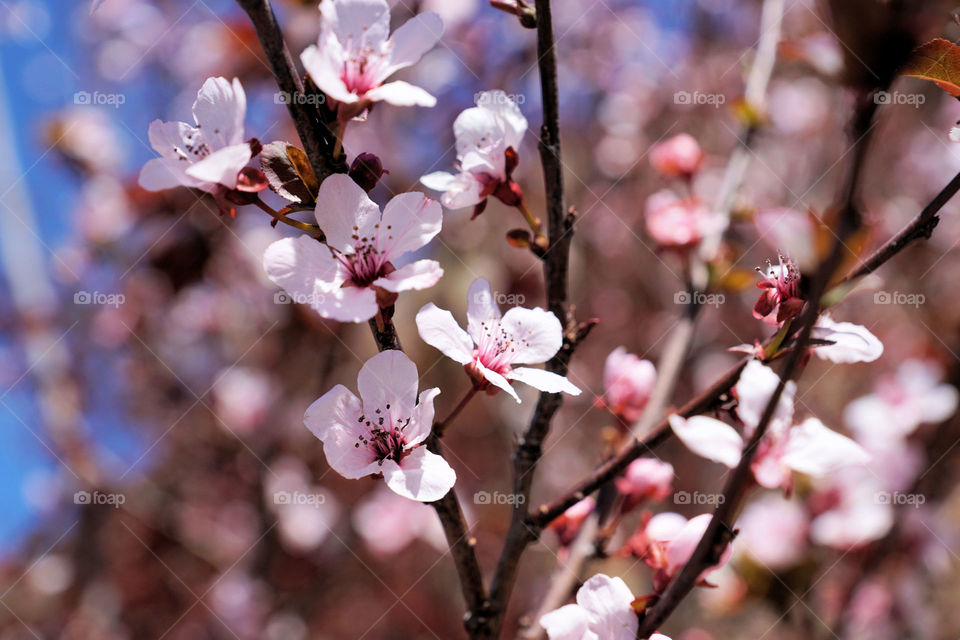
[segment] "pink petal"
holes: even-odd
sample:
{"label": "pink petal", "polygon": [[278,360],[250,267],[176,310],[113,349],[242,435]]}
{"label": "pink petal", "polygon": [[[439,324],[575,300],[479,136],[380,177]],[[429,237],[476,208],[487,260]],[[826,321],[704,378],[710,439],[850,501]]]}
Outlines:
{"label": "pink petal", "polygon": [[183,161],[167,158],[153,158],[143,166],[139,175],[138,182],[141,187],[149,191],[158,191],[183,186],[201,188],[207,185],[201,181],[186,175],[183,171],[187,165]]}
{"label": "pink petal", "polygon": [[308,429],[320,440],[324,441],[331,430],[335,428],[350,430],[357,421],[362,412],[362,406],[360,400],[344,386],[338,384],[310,405],[306,411],[303,420]]}
{"label": "pink petal", "polygon": [[393,81],[372,89],[364,94],[364,98],[373,102],[382,101],[398,106],[412,106],[433,107],[436,103],[436,98],[421,88],[403,81]]}
{"label": "pink petal", "polygon": [[246,100],[244,91],[239,79],[234,79],[232,83],[222,77],[214,77],[206,80],[199,91],[193,106],[193,114],[196,122],[202,130],[205,140],[215,148],[220,148],[241,143],[244,139],[244,123],[246,112]]}
{"label": "pink petal", "polygon": [[386,259],[393,260],[405,253],[419,249],[424,246],[440,232],[442,224],[442,210],[440,204],[418,192],[400,193],[391,199],[384,208],[383,215],[376,232],[378,249],[384,253]]}
{"label": "pink petal", "polygon": [[541,616],[539,623],[545,629],[550,640],[583,640],[590,637],[588,628],[589,616],[585,609],[577,605],[569,604]]}
{"label": "pink petal", "polygon": [[363,402],[363,409],[366,414],[373,414],[377,409],[386,410],[386,406],[390,404],[389,413],[397,420],[409,418],[413,413],[416,402],[419,376],[416,366],[402,351],[388,350],[379,353],[366,361],[358,375],[358,389]]}
{"label": "pink petal", "polygon": [[736,467],[740,459],[743,446],[743,441],[740,435],[730,426],[716,419],[706,416],[695,416],[688,419],[683,418],[677,414],[670,414],[669,419],[670,426],[675,434],[687,448],[697,455],[722,464],[730,468]]}
{"label": "pink petal", "polygon": [[461,364],[466,364],[472,360],[473,342],[467,333],[458,325],[450,311],[438,309],[433,303],[428,303],[416,314],[416,322],[420,337],[428,344],[439,350],[448,357]]}
{"label": "pink petal", "polygon": [[373,282],[373,285],[392,292],[397,292],[414,289],[419,290],[431,287],[437,283],[443,274],[443,270],[435,260],[424,259],[404,266]]}
{"label": "pink petal", "polygon": [[845,322],[836,322],[824,315],[819,318],[816,327],[815,337],[832,341],[833,344],[814,347],[814,353],[819,357],[840,364],[876,361],[882,354],[884,349],[882,343],[871,332],[861,325]]}
{"label": "pink petal", "polygon": [[620,577],[611,578],[603,574],[597,574],[586,581],[577,593],[576,599],[579,606],[586,610],[591,618],[589,628],[595,633],[605,633],[605,637],[611,640],[635,640],[638,626],[638,618],[631,605],[635,597]]}
{"label": "pink petal", "polygon": [[252,150],[248,143],[243,143],[238,144],[220,149],[214,152],[186,168],[185,172],[188,176],[205,182],[223,185],[229,189],[234,189],[237,184],[237,178],[240,171],[250,160],[252,156]]}
{"label": "pink petal", "polygon": [[500,329],[505,332],[515,349],[510,360],[512,362],[530,364],[545,362],[554,356],[562,345],[562,328],[560,322],[553,313],[539,308],[530,309],[514,306],[505,313],[500,323]]}
{"label": "pink petal", "polygon": [[321,27],[324,31],[328,30],[334,33],[339,41],[345,45],[350,43],[353,49],[358,51],[366,47],[378,51],[383,43],[388,39],[390,16],[389,6],[385,0],[354,0],[344,1],[322,0],[320,7],[322,20]]}
{"label": "pink petal", "polygon": [[870,461],[870,456],[857,442],[827,428],[820,420],[810,417],[790,431],[785,453],[782,459],[783,463],[795,471],[814,476],[821,476],[846,466],[863,465]]}
{"label": "pink petal", "polygon": [[478,343],[484,332],[483,325],[500,319],[501,315],[493,296],[489,282],[483,278],[476,278],[470,286],[467,294],[468,308],[467,314],[468,322],[467,330],[474,343]]}
{"label": "pink petal", "polygon": [[317,222],[325,234],[327,245],[345,254],[353,253],[356,245],[364,239],[371,241],[376,235],[376,226],[380,221],[380,210],[363,189],[346,174],[334,173],[324,180],[319,189],[315,214]]}
{"label": "pink petal", "polygon": [[440,499],[452,489],[456,480],[455,472],[444,459],[421,446],[403,458],[399,465],[391,460],[385,461],[381,469],[388,487],[400,496],[423,502],[432,502]]}
{"label": "pink petal", "polygon": [[[768,402],[779,383],[780,378],[774,371],[757,361],[753,360],[746,365],[734,389],[738,398],[737,414],[747,427],[748,437],[756,427]],[[772,433],[781,432],[791,426],[793,421],[795,382],[789,381],[786,386],[778,402],[770,427]]]}
{"label": "pink petal", "polygon": [[581,390],[570,382],[567,378],[545,370],[522,367],[511,369],[506,376],[509,380],[523,382],[541,391],[552,393],[559,393],[564,392],[575,396],[580,394]]}
{"label": "pink petal", "polygon": [[320,90],[329,98],[334,101],[349,104],[357,101],[359,97],[348,89],[341,77],[341,73],[343,66],[343,52],[339,43],[331,39],[332,35],[321,33],[320,46],[310,45],[301,54],[301,61],[305,69]]}
{"label": "pink petal", "polygon": [[479,370],[486,380],[495,386],[505,391],[519,403],[521,403],[519,396],[505,377],[485,367],[479,361],[472,364]]}
{"label": "pink petal", "polygon": [[440,18],[436,13],[429,12],[417,15],[406,22],[390,35],[390,61],[380,79],[381,81],[398,70],[415,64],[428,51],[433,48],[442,35],[444,30],[443,24]]}

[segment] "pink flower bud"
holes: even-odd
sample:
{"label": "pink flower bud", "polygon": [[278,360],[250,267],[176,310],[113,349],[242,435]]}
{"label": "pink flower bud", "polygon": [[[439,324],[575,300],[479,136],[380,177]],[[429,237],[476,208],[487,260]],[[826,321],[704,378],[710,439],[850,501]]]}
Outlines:
{"label": "pink flower bud", "polygon": [[698,170],[705,157],[697,141],[690,135],[684,133],[672,137],[653,146],[650,151],[650,161],[653,168],[666,177],[675,177],[680,176],[689,177]]}
{"label": "pink flower bud", "polygon": [[619,347],[610,353],[606,360],[603,378],[605,393],[603,404],[607,409],[627,423],[636,421],[649,400],[656,378],[656,370],[652,363],[627,352],[624,347]]}
{"label": "pink flower bud", "polygon": [[662,190],[650,196],[646,201],[645,214],[647,232],[660,244],[665,247],[685,248],[698,243],[705,237],[722,231],[726,224],[725,217],[708,209],[703,202],[694,197],[680,198],[670,190]]}
{"label": "pink flower bud", "polygon": [[671,494],[674,469],[671,464],[652,458],[639,458],[630,464],[622,476],[616,480],[616,487],[625,500],[620,510],[626,513],[645,501],[661,501]]}

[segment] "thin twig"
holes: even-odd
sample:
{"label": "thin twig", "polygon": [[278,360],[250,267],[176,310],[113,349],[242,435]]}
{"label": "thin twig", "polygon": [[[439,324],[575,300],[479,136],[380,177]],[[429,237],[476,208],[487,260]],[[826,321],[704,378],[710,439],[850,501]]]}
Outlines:
{"label": "thin twig", "polygon": [[470,401],[475,396],[479,390],[477,386],[472,386],[451,412],[443,419],[435,423],[432,430],[433,434],[437,437],[442,437],[446,428],[451,424]]}

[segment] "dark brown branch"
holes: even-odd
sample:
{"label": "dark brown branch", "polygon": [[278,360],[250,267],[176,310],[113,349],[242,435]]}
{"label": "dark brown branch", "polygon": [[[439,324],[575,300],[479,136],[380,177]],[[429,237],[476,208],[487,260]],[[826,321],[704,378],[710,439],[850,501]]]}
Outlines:
{"label": "dark brown branch", "polygon": [[[541,127],[539,149],[544,178],[546,199],[548,246],[543,256],[547,308],[568,326],[568,264],[574,217],[564,206],[563,171],[559,127],[559,107],[556,51],[549,0],[536,0],[537,30],[537,50],[543,110],[543,123]],[[514,456],[514,506],[508,531],[490,590],[492,618],[488,629],[489,637],[497,637],[515,580],[520,558],[524,550],[538,536],[527,526],[526,505],[530,496],[534,472],[542,454],[542,444],[549,431],[552,420],[562,403],[561,394],[541,393],[529,426],[520,441]],[[547,370],[566,376],[569,360],[580,336],[576,328],[567,328],[563,347],[546,365]]]}
{"label": "dark brown branch", "polygon": [[249,15],[280,91],[285,94],[287,106],[317,179],[322,182],[331,173],[347,171],[342,159],[336,160],[333,153],[336,136],[329,126],[329,122],[321,119],[319,110],[305,98],[305,89],[282,34],[269,0],[236,0],[242,9]]}

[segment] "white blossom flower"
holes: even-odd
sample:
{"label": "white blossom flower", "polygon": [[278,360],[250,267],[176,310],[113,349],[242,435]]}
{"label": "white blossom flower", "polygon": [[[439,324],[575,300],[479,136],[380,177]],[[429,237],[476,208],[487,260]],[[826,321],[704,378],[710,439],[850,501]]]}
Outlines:
{"label": "white blossom flower", "polygon": [[205,80],[192,107],[194,125],[182,122],[163,122],[158,119],[150,123],[148,134],[151,145],[161,156],[147,162],[141,170],[138,184],[151,192],[182,186],[196,188],[215,194],[221,187],[229,190],[237,187],[239,173],[253,157],[252,143],[244,141],[244,122],[246,111],[245,91],[237,78],[230,82],[221,76]]}
{"label": "white blossom flower", "polygon": [[457,362],[463,364],[477,385],[483,388],[492,385],[507,392],[519,403],[520,399],[511,385],[511,381],[521,381],[545,392],[578,395],[581,391],[565,377],[549,371],[526,367],[512,367],[516,363],[533,364],[544,362],[553,357],[563,344],[562,329],[559,321],[553,313],[540,308],[530,309],[515,306],[501,316],[488,281],[478,277],[468,291],[467,332],[459,326],[449,311],[440,309],[431,302],[421,308],[416,317],[419,334],[423,340]]}
{"label": "white blossom flower", "polygon": [[420,179],[426,187],[442,192],[441,201],[446,208],[456,209],[478,205],[481,212],[487,196],[494,195],[510,206],[516,206],[522,196],[518,186],[510,178],[517,164],[519,147],[528,126],[527,121],[514,100],[502,90],[481,92],[476,99],[476,107],[469,108],[460,113],[453,125],[456,142],[458,174],[454,175],[443,171],[427,174]]}
{"label": "white blossom flower", "polygon": [[278,240],[269,246],[264,255],[263,264],[269,278],[288,292],[295,302],[307,303],[322,316],[344,322],[362,322],[374,316],[385,298],[389,307],[396,292],[432,287],[444,273],[436,261],[424,258],[396,269],[392,261],[427,244],[441,230],[442,212],[440,204],[416,192],[402,193],[389,200],[381,215],[380,209],[347,174],[333,174],[322,183],[317,198],[316,219],[326,236],[326,245],[306,235]]}
{"label": "white blossom flower", "polygon": [[404,497],[424,502],[438,501],[454,486],[456,474],[443,458],[427,450],[424,444],[431,431],[434,418],[433,400],[441,391],[436,388],[425,390],[417,397],[418,373],[415,364],[401,351],[389,350],[375,355],[364,364],[358,375],[359,399],[343,385],[337,385],[312,404],[304,415],[304,423],[323,443],[324,452],[331,467],[346,478],[355,479],[381,473],[390,490]]}
{"label": "white blossom flower", "polygon": [[612,578],[604,574],[596,574],[585,582],[576,595],[577,604],[566,605],[541,617],[539,622],[546,631],[550,640],[635,640],[638,627],[638,617],[632,606],[634,597],[628,586],[618,577]]}
{"label": "white blossom flower", "polygon": [[390,12],[387,0],[323,0],[320,5],[322,20],[318,43],[307,48],[300,56],[304,67],[318,87],[331,99],[340,104],[339,118],[348,119],[360,115],[375,102],[382,101],[401,106],[434,106],[437,100],[423,89],[402,81],[384,82],[398,70],[414,65],[440,39],[444,26],[436,13],[420,13],[389,35]]}

